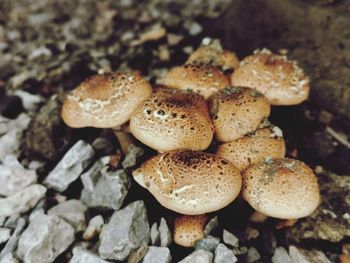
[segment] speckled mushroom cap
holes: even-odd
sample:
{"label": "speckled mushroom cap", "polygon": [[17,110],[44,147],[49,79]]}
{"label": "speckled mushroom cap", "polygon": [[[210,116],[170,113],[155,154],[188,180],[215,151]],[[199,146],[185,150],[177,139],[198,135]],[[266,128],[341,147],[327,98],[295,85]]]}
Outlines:
{"label": "speckled mushroom cap", "polygon": [[226,77],[220,70],[215,67],[210,65],[190,64],[185,64],[185,65],[176,67],[170,70],[164,79],[163,84],[169,87],[184,90],[189,90],[200,94],[206,99],[219,90],[229,86],[230,84],[229,80]]}
{"label": "speckled mushroom cap", "polygon": [[267,48],[262,50],[256,50],[253,55],[249,56],[242,60],[238,69],[231,75],[231,83],[235,86],[244,86],[254,88],[258,90],[264,94],[272,105],[291,105],[298,104],[307,99],[309,94],[309,80],[295,61],[288,60],[286,56],[272,54]]}
{"label": "speckled mushroom cap", "polygon": [[160,204],[169,209],[185,215],[195,215],[202,214],[218,210],[224,207],[233,201],[241,190],[241,175],[235,166],[226,160],[215,155],[199,151],[181,150],[161,154],[147,161],[138,169],[133,172],[134,177],[143,178],[143,182],[146,187],[158,201]]}
{"label": "speckled mushroom cap", "polygon": [[209,218],[207,214],[201,215],[179,215],[175,218],[174,223],[174,229],[173,234],[174,242],[179,245],[185,247],[194,247],[195,243],[200,239],[204,238],[204,228],[207,223]]}
{"label": "speckled mushroom cap", "polygon": [[265,96],[259,92],[253,89],[242,87],[229,87],[218,92],[211,97],[209,101],[209,107],[215,131],[215,135],[218,141],[223,142],[231,142],[243,136],[248,133],[256,130],[263,119],[269,116],[270,112],[270,106]]}
{"label": "speckled mushroom cap", "polygon": [[258,163],[262,161],[267,157],[274,158],[284,158],[285,156],[286,149],[282,131],[276,126],[271,126],[263,128],[260,128],[254,132],[248,134],[243,137],[231,142],[220,144],[217,149],[216,154],[221,157],[226,159],[233,163],[241,172],[250,166],[250,165]]}
{"label": "speckled mushroom cap", "polygon": [[84,81],[75,89],[69,94],[64,102],[61,115],[64,121],[68,126],[76,128],[87,127],[108,128],[112,128],[122,124],[128,121],[135,108],[152,94],[152,86],[137,73],[109,73],[104,75],[96,75]]}
{"label": "speckled mushroom cap", "polygon": [[243,173],[243,186],[242,190],[243,198],[256,210],[268,216],[283,219],[295,219],[307,216],[316,209],[320,202],[320,197],[317,179],[312,170],[307,165],[300,161],[292,159],[270,159],[250,167]]}
{"label": "speckled mushroom cap", "polygon": [[176,91],[164,89],[155,93],[137,108],[130,121],[130,129],[132,133],[138,140],[152,148],[161,152],[181,149],[204,150],[209,146],[212,140],[214,132],[213,126],[209,114],[206,102],[203,97],[195,93],[187,93],[176,90]]}

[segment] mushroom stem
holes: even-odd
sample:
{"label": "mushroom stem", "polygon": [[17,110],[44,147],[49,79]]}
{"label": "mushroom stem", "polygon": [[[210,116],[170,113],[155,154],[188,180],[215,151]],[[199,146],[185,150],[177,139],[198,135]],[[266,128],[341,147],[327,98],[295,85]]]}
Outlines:
{"label": "mushroom stem", "polygon": [[275,227],[277,228],[275,229],[280,229],[293,226],[298,220],[299,219],[283,219],[285,220],[280,220],[277,222]]}
{"label": "mushroom stem", "polygon": [[123,152],[125,156],[128,152],[128,149],[131,144],[134,144],[134,140],[130,134],[125,132],[121,130],[114,130],[114,132],[120,144],[122,152]]}
{"label": "mushroom stem", "polygon": [[260,212],[256,211],[254,211],[254,213],[250,216],[249,220],[252,222],[257,223],[264,223],[268,218],[268,216]]}

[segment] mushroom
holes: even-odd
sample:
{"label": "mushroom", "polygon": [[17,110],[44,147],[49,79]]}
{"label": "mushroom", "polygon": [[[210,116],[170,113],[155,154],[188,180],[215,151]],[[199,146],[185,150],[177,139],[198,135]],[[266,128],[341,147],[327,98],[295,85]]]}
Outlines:
{"label": "mushroom", "polygon": [[262,50],[256,50],[253,55],[247,57],[241,61],[240,66],[231,76],[231,83],[235,86],[244,86],[254,88],[258,90],[264,94],[272,105],[293,105],[301,103],[308,98],[310,88],[309,85],[309,79],[304,73],[302,69],[298,66],[296,61],[288,60],[286,56],[282,55],[272,54],[267,48]]}
{"label": "mushroom", "polygon": [[172,90],[164,89],[158,91],[138,107],[132,116],[130,122],[130,129],[132,134],[143,143],[152,148],[161,152],[181,149],[204,150],[209,146],[213,138],[214,130],[209,114],[208,108],[206,102],[203,97],[195,93],[188,93],[177,90]]}
{"label": "mushroom", "polygon": [[176,88],[182,90],[189,90],[200,94],[206,99],[216,92],[229,86],[230,84],[229,80],[226,77],[220,70],[213,66],[209,65],[189,64],[184,64],[186,65],[176,67],[170,70],[164,79],[163,84],[167,86],[172,88]]}
{"label": "mushroom", "polygon": [[194,247],[196,241],[200,240],[205,237],[204,229],[209,219],[208,214],[204,214],[200,215],[179,215],[175,218],[174,223],[174,230],[173,234],[174,242],[179,245],[185,247]]}
{"label": "mushroom", "polygon": [[102,75],[96,75],[88,79],[83,82],[69,94],[64,102],[61,115],[65,123],[69,126],[75,128],[87,127],[106,128],[113,128],[126,122],[130,119],[131,115],[138,105],[148,98],[152,93],[152,87],[147,81],[143,79],[139,73],[120,73],[110,73]]}
{"label": "mushroom", "polygon": [[284,158],[286,150],[285,143],[283,137],[282,131],[276,126],[271,126],[263,128],[260,128],[254,132],[248,134],[243,137],[231,142],[220,144],[217,149],[216,154],[221,157],[226,159],[233,163],[241,171],[243,171],[251,165],[261,162],[267,157],[274,158]]}
{"label": "mushroom", "polygon": [[233,201],[239,193],[241,188],[241,175],[235,166],[223,158],[205,152],[188,150],[179,150],[161,154],[156,156],[142,164],[141,167],[134,171],[133,175],[136,181],[148,189],[161,205],[169,209],[185,215],[195,215],[202,214],[218,210],[224,207]]}
{"label": "mushroom", "polygon": [[256,130],[264,118],[268,117],[270,113],[270,106],[265,96],[261,93],[253,89],[242,87],[228,87],[214,94],[209,100],[209,108],[214,126],[216,139],[221,142],[231,142],[243,136],[248,133]]}
{"label": "mushroom", "polygon": [[191,54],[185,64],[206,64],[215,66],[221,68],[222,70],[237,69],[239,65],[239,61],[235,53],[223,49],[221,45],[219,40],[212,40],[208,43],[204,43],[196,50]]}
{"label": "mushroom", "polygon": [[244,199],[257,211],[267,216],[283,219],[298,219],[309,215],[316,209],[320,202],[320,194],[317,179],[313,172],[307,165],[300,161],[286,158],[287,159],[267,159],[266,161],[250,166],[243,174],[243,183],[242,194]]}

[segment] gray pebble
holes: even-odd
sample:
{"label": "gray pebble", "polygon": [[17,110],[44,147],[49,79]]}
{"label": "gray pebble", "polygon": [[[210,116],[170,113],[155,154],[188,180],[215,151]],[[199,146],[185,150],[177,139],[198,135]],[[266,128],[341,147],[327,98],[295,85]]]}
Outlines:
{"label": "gray pebble", "polygon": [[203,250],[199,249],[201,250],[196,250],[192,253],[186,257],[182,260],[177,263],[212,263],[213,258],[213,254],[207,251]]}
{"label": "gray pebble", "polygon": [[165,219],[162,216],[159,227],[160,239],[160,246],[163,247],[168,247],[172,242],[172,235],[170,230]]}
{"label": "gray pebble", "polygon": [[214,263],[233,263],[237,262],[237,259],[234,254],[232,250],[228,249],[224,244],[219,244],[216,249],[215,252],[215,254]]}
{"label": "gray pebble", "polygon": [[156,245],[159,244],[160,240],[160,234],[158,228],[158,223],[156,222],[155,221],[151,227],[150,233],[151,239],[151,241],[152,245]]}
{"label": "gray pebble", "polygon": [[160,247],[150,246],[147,252],[147,253],[143,259],[142,263],[170,263],[172,258],[170,252],[169,248],[165,247]]}
{"label": "gray pebble", "polygon": [[256,249],[257,248],[252,247],[248,249],[247,256],[247,263],[251,263],[256,262],[259,260],[260,260],[261,256],[260,255]]}
{"label": "gray pebble", "polygon": [[239,240],[235,235],[228,231],[224,229],[223,232],[223,239],[224,243],[232,246],[233,247],[238,247]]}
{"label": "gray pebble", "polygon": [[196,250],[204,250],[212,252],[214,252],[216,248],[219,244],[220,243],[220,239],[216,237],[209,235],[200,240],[196,242],[195,247]]}
{"label": "gray pebble", "polygon": [[90,251],[83,247],[78,246],[73,249],[73,256],[69,262],[70,263],[107,263],[109,262],[102,259],[97,255],[96,255]]}
{"label": "gray pebble", "polygon": [[272,260],[272,263],[292,263],[291,259],[286,249],[282,247],[277,247],[275,250],[271,260]]}

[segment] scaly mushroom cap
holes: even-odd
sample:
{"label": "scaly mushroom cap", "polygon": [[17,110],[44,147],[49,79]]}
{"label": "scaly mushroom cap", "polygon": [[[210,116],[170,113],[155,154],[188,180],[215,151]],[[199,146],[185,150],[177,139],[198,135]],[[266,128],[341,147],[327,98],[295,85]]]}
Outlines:
{"label": "scaly mushroom cap", "polygon": [[201,215],[179,215],[175,218],[174,223],[174,235],[173,233],[174,242],[179,245],[185,247],[194,247],[195,243],[200,239],[204,238],[204,228],[207,223],[209,218],[207,214]]}
{"label": "scaly mushroom cap", "polygon": [[109,73],[104,75],[96,75],[84,81],[75,89],[69,94],[64,102],[61,115],[64,121],[68,126],[76,128],[86,127],[111,128],[122,124],[128,121],[135,108],[152,94],[152,86],[137,73],[130,73],[126,74],[120,73]]}
{"label": "scaly mushroom cap", "polygon": [[230,87],[222,90],[212,96],[209,101],[209,106],[215,131],[215,135],[218,141],[225,142],[231,142],[243,136],[248,133],[256,130],[263,119],[269,116],[270,112],[270,106],[265,96],[259,92],[253,89],[242,87]]}
{"label": "scaly mushroom cap", "polygon": [[137,108],[130,121],[130,129],[133,135],[139,140],[150,147],[161,152],[181,149],[204,150],[210,145],[213,137],[214,129],[210,119],[209,113],[206,102],[203,97],[195,93],[187,93],[176,90],[176,92],[165,89],[154,94]]}
{"label": "scaly mushroom cap", "polygon": [[176,67],[170,70],[166,76],[163,84],[169,87],[184,90],[190,90],[197,93],[201,95],[206,99],[219,90],[229,86],[230,82],[222,72],[215,67],[210,65],[186,64],[185,65]]}
{"label": "scaly mushroom cap", "polygon": [[240,174],[236,167],[226,160],[215,155],[199,151],[181,150],[161,154],[147,161],[138,169],[133,172],[133,176],[139,179],[137,181],[143,181],[144,185],[152,194],[157,199],[160,204],[169,209],[185,215],[195,215],[202,214],[218,210],[224,207],[233,201],[240,192],[242,179]]}
{"label": "scaly mushroom cap", "polygon": [[320,202],[320,197],[317,179],[312,170],[307,165],[300,161],[291,159],[267,159],[266,161],[253,165],[246,170],[243,175],[243,186],[242,190],[243,198],[256,210],[268,216],[283,219],[295,219],[307,216],[316,209]]}
{"label": "scaly mushroom cap", "polygon": [[241,171],[245,170],[247,168],[251,165],[261,162],[267,157],[274,158],[284,158],[286,149],[284,140],[282,136],[282,131],[276,126],[269,126],[271,127],[261,128],[252,133],[248,134],[243,137],[236,140],[232,142],[222,144],[218,146],[216,153],[219,156],[230,161]]}
{"label": "scaly mushroom cap", "polygon": [[244,86],[254,88],[258,90],[264,94],[272,105],[293,105],[301,103],[308,98],[310,88],[309,85],[309,79],[305,75],[302,69],[297,65],[296,61],[288,60],[286,56],[272,54],[267,48],[262,50],[256,50],[253,55],[249,56],[242,60],[238,69],[231,75],[231,83],[235,86]]}

